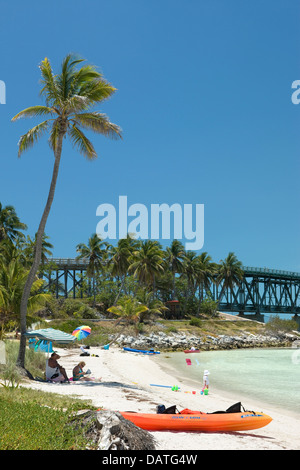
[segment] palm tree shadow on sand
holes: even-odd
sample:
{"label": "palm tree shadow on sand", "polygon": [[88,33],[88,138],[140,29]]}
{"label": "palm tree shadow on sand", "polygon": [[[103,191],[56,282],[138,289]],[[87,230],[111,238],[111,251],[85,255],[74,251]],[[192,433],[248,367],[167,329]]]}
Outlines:
{"label": "palm tree shadow on sand", "polygon": [[114,381],[106,382],[101,382],[96,380],[94,381],[78,381],[73,383],[77,385],[82,385],[90,387],[99,386],[107,387],[110,388],[115,387],[115,388],[119,387],[131,389],[136,390],[141,390],[141,388],[136,386],[137,385],[132,385],[124,383]]}

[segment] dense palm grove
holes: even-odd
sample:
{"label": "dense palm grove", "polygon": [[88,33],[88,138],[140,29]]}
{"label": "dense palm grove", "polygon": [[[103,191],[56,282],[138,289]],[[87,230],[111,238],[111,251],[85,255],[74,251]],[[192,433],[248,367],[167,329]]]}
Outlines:
{"label": "dense palm grove", "polygon": [[[90,298],[90,305],[94,305],[104,313],[109,312],[121,316],[138,317],[145,312],[167,315],[171,314],[166,306],[169,300],[179,300],[182,316],[186,313],[195,315],[202,311],[214,313],[218,304],[210,299],[210,290],[213,283],[222,283],[224,288],[229,288],[238,282],[242,276],[241,264],[232,252],[217,265],[206,252],[200,254],[190,251],[186,252],[181,242],[176,239],[164,249],[157,241],[147,240],[137,240],[129,236],[121,240],[114,246],[101,239],[94,233],[86,243],[79,243],[76,248],[76,257],[87,260],[88,267],[76,290],[76,298]],[[0,203],[0,311],[1,325],[18,325],[22,292],[34,254],[35,239],[23,233],[28,228],[19,219],[14,208],[10,206],[3,207]],[[28,322],[34,313],[51,304],[57,291],[55,280],[55,266],[51,260],[53,247],[48,238],[44,233],[40,267],[32,287],[28,304]],[[63,297],[62,287],[58,286],[58,294]],[[87,309],[84,314],[88,314]]]}

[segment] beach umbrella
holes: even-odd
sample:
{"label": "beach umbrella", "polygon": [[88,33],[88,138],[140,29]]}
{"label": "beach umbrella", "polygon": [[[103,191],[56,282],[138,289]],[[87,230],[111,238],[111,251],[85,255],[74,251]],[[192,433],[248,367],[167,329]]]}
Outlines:
{"label": "beach umbrella", "polygon": [[72,333],[72,335],[76,337],[79,340],[81,340],[87,337],[91,332],[91,328],[88,326],[82,325],[84,326],[77,327]]}
{"label": "beach umbrella", "polygon": [[40,329],[25,332],[25,336],[31,339],[36,337],[39,341],[35,346],[40,350],[39,346],[43,340],[45,346],[42,351],[48,353],[53,353],[52,346],[52,342],[56,342],[58,344],[69,344],[75,341],[77,339],[70,334],[63,332],[63,331],[50,328]]}
{"label": "beach umbrella", "polygon": [[36,338],[50,342],[55,342],[59,344],[68,344],[73,342],[76,338],[70,334],[66,333],[62,331],[50,328],[45,328],[47,329],[41,329],[29,331],[28,330],[25,334],[26,337],[32,338]]}

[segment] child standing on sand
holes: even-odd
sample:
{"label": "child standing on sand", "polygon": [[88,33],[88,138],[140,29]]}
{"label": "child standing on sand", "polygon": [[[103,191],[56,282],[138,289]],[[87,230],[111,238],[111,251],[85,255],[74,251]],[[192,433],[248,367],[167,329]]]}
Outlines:
{"label": "child standing on sand", "polygon": [[208,375],[210,374],[208,370],[204,370],[203,379],[203,390],[205,389],[209,389],[209,380]]}

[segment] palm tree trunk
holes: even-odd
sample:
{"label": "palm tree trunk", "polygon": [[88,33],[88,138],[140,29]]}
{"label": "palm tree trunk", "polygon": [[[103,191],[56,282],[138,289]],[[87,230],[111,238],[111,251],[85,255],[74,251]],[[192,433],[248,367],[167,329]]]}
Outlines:
{"label": "palm tree trunk", "polygon": [[60,162],[61,157],[63,137],[65,132],[61,130],[57,140],[57,144],[54,155],[55,157],[51,183],[47,200],[37,233],[33,264],[32,265],[25,284],[20,307],[20,324],[21,334],[19,351],[17,361],[17,365],[25,370],[26,335],[26,328],[27,307],[31,289],[37,272],[39,268],[41,257],[43,236],[48,216],[50,211],[54,196]]}
{"label": "palm tree trunk", "polygon": [[172,300],[175,300],[175,277],[176,273],[174,269],[172,270],[173,272],[173,289],[172,296]]}
{"label": "palm tree trunk", "polygon": [[116,305],[119,297],[124,286],[125,282],[125,278],[126,274],[124,274],[119,290],[114,302],[113,305],[114,306]]}

